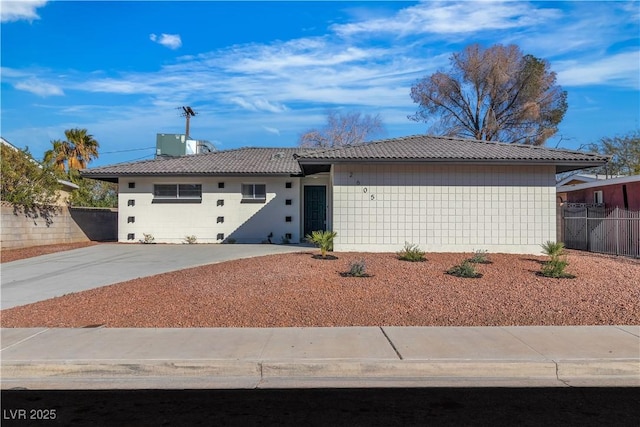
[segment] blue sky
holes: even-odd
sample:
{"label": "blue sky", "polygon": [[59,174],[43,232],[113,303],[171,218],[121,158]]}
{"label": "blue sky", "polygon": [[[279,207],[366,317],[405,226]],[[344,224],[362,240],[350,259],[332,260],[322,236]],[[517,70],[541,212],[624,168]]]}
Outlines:
{"label": "blue sky", "polygon": [[188,104],[198,113],[191,121],[191,136],[213,142],[219,150],[248,146],[295,146],[300,133],[324,126],[327,108],[381,116],[388,138],[425,133],[429,125],[406,119],[418,109],[409,96],[410,88],[418,79],[448,68],[450,55],[470,44],[517,44],[524,52],[549,61],[559,83],[568,93],[569,108],[557,136],[546,145],[574,149],[607,136],[623,135],[640,127],[640,2],[579,1],[567,2],[498,2],[476,1],[443,2],[365,1],[308,2],[118,1],[1,1],[1,135],[40,159],[52,140],[64,138],[64,129],[85,128],[100,142],[100,157],[90,167],[154,157],[156,133],[184,133],[185,121],[177,108]]}

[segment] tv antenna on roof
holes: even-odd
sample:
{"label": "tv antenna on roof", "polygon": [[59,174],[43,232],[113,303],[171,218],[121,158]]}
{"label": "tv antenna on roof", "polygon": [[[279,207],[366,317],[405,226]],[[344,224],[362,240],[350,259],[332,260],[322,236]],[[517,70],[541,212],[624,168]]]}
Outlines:
{"label": "tv antenna on roof", "polygon": [[180,115],[186,118],[186,131],[185,133],[187,138],[189,138],[190,128],[190,117],[194,117],[197,113],[189,106],[184,106],[180,108],[184,111]]}

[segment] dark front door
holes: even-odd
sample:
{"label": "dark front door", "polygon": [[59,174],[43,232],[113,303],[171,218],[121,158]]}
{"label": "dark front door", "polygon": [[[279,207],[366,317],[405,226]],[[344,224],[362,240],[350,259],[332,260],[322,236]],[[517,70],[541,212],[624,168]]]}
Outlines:
{"label": "dark front door", "polygon": [[313,231],[320,230],[326,230],[326,186],[304,186],[304,237]]}

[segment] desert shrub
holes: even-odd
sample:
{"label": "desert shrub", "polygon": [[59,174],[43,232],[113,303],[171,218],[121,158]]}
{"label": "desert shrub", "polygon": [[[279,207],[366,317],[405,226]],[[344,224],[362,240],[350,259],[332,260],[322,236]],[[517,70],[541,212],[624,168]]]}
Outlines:
{"label": "desert shrub", "polygon": [[486,250],[476,250],[471,258],[468,259],[468,262],[476,264],[490,264],[491,262],[487,257],[488,251]]}
{"label": "desert shrub", "polygon": [[333,239],[337,236],[337,232],[329,231],[317,230],[306,236],[306,240],[311,243],[320,248],[322,258],[326,258],[326,253],[333,250]]}
{"label": "desert shrub", "polygon": [[197,241],[197,237],[194,235],[189,235],[184,237],[184,243],[189,244],[195,244]]}
{"label": "desert shrub", "polygon": [[399,259],[404,261],[417,262],[425,261],[426,259],[424,258],[425,252],[421,250],[417,244],[410,244],[409,242],[405,242],[404,248],[400,251],[396,253]]}
{"label": "desert shrub", "polygon": [[556,242],[548,241],[541,245],[544,254],[550,257],[551,260],[555,260],[558,259],[565,254],[565,248],[563,242]]}
{"label": "desert shrub", "polygon": [[151,234],[143,233],[143,239],[139,241],[144,244],[150,244],[155,243],[155,239],[153,235]]}
{"label": "desert shrub", "polygon": [[565,248],[563,242],[556,242],[548,241],[541,245],[544,254],[549,256],[549,260],[545,262],[542,266],[540,274],[545,277],[558,278],[574,278],[575,276],[566,272],[565,269],[568,265],[568,262],[565,257]]}
{"label": "desert shrub", "polygon": [[473,264],[467,260],[465,260],[460,264],[453,267],[449,269],[446,273],[457,277],[468,278],[478,278],[482,277],[482,274],[476,271]]}
{"label": "desert shrub", "polygon": [[358,260],[360,261],[355,261],[350,264],[350,268],[348,272],[344,274],[345,276],[358,277],[367,277],[368,275],[366,272],[366,262],[363,260]]}

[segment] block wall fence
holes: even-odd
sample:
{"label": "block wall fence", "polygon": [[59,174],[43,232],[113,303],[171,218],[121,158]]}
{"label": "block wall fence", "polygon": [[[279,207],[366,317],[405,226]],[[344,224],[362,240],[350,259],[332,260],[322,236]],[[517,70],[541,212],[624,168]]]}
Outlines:
{"label": "block wall fence", "polygon": [[117,241],[117,209],[61,207],[53,206],[45,210],[26,214],[9,203],[2,202],[0,209],[1,213],[0,230],[0,246],[4,249],[13,249],[52,244],[69,243],[88,241]]}

